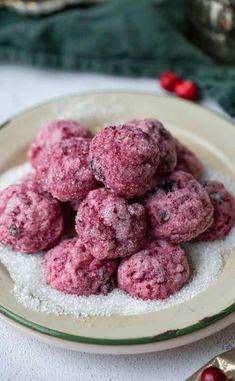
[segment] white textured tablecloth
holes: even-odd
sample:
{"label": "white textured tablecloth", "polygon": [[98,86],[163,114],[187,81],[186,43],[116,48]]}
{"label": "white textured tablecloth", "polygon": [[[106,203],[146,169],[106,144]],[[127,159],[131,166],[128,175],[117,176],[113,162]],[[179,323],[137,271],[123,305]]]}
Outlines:
{"label": "white textured tablecloth", "polygon": [[[221,352],[232,348],[235,344],[235,324],[211,337],[187,346],[159,353],[129,356],[111,356],[84,354],[61,349],[48,345],[21,333],[0,321],[0,381],[48,381],[52,380],[65,381],[119,381],[124,380],[147,381],[151,380],[160,381],[182,381],[212,357]],[[107,89],[124,89],[147,90],[160,93],[161,89],[155,80],[134,78],[121,78],[106,76],[64,72],[53,70],[40,70],[23,67],[0,65],[0,123],[23,109],[52,98],[77,92]],[[220,107],[208,99],[203,99],[202,104],[218,112],[223,113]]]}

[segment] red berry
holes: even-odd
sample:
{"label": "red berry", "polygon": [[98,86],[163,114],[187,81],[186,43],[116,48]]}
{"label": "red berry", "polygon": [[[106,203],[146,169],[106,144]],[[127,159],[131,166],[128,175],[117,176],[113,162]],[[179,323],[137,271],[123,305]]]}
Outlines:
{"label": "red berry", "polygon": [[176,73],[169,71],[165,71],[167,72],[162,73],[160,77],[160,83],[163,88],[169,91],[174,91],[174,88],[177,82],[181,80],[180,79],[177,75]]}
{"label": "red berry", "polygon": [[175,84],[174,91],[176,95],[182,98],[193,101],[199,98],[199,89],[197,85],[193,82],[191,81],[187,81],[181,80]]}
{"label": "red berry", "polygon": [[213,367],[208,367],[202,372],[200,381],[228,381],[227,377],[225,375],[219,368]]}

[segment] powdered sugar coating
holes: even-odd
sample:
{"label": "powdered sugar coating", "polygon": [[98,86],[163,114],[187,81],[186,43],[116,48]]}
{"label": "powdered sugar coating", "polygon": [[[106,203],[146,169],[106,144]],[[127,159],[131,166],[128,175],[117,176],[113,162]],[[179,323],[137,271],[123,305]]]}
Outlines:
{"label": "powdered sugar coating", "polygon": [[107,188],[111,189],[118,194],[128,198],[143,194],[153,187],[153,178],[159,163],[160,155],[158,148],[150,135],[132,126],[123,125],[121,126],[113,126],[107,127],[100,131],[92,140],[90,146],[90,154],[91,166],[96,179],[103,182]]}
{"label": "powdered sugar coating", "polygon": [[214,207],[214,215],[213,213],[214,220],[213,224],[203,233],[197,237],[197,240],[209,240],[224,239],[228,234],[233,226],[235,222],[235,197],[229,193],[221,182],[217,181],[204,181],[203,185],[208,193],[211,201]]}
{"label": "powdered sugar coating", "polygon": [[52,194],[56,198],[61,201],[68,201],[84,197],[91,190],[97,187],[97,182],[94,177],[90,167],[88,154],[89,150],[89,140],[82,138],[72,138],[60,142],[49,147],[49,149],[43,153],[39,164],[36,170],[36,180],[41,183],[44,190]]}
{"label": "powdered sugar coating", "polygon": [[7,188],[0,193],[0,242],[14,249],[27,253],[34,253],[45,249],[52,246],[59,238],[63,230],[64,225],[62,211],[58,201],[36,191],[26,187],[25,184],[17,184]]}
{"label": "powdered sugar coating", "polygon": [[92,138],[92,133],[88,129],[84,127],[78,122],[74,120],[56,120],[51,123],[47,125],[42,129],[38,133],[34,140],[32,142],[29,149],[28,154],[28,158],[33,167],[37,168],[43,151],[47,150],[49,146],[70,138],[75,137]]}
{"label": "powdered sugar coating", "polygon": [[[35,175],[36,174],[30,173],[32,174],[29,174],[22,179],[21,184],[25,189],[29,189],[41,194],[50,199],[53,199],[52,195],[44,190],[41,185],[41,184],[37,182]],[[69,220],[73,213],[73,210],[71,205],[67,202],[61,202],[60,204],[62,211],[65,223]]]}
{"label": "powdered sugar coating", "polygon": [[143,206],[137,203],[129,204],[126,200],[103,188],[100,188],[89,193],[85,200],[81,204],[78,210],[76,218],[76,229],[78,236],[87,247],[93,256],[99,259],[106,258],[112,258],[128,256],[141,249],[146,231],[145,211]]}
{"label": "powdered sugar coating", "polygon": [[75,238],[62,241],[60,244],[49,251],[43,256],[42,261],[45,271],[45,281],[53,288],[65,293],[71,294],[88,296],[94,294],[106,294],[114,288],[114,280],[113,276],[117,269],[117,263],[113,260],[99,260],[94,258],[80,240]]}
{"label": "powdered sugar coating", "polygon": [[175,170],[181,170],[189,173],[194,177],[198,179],[202,174],[203,170],[203,166],[201,162],[197,156],[187,147],[180,142],[179,140],[175,139],[175,143],[177,155],[177,161],[176,165]]}
{"label": "powdered sugar coating", "polygon": [[161,122],[156,119],[152,118],[148,118],[144,119],[134,119],[126,123],[127,125],[132,126],[139,128],[146,133],[150,135],[153,139],[160,152],[160,160],[159,165],[157,169],[157,176],[164,176],[168,175],[173,172],[176,165],[177,158],[175,146],[175,140],[169,131],[165,128]]}
{"label": "powdered sugar coating", "polygon": [[177,171],[168,177],[162,180],[151,194],[149,194],[144,202],[145,207],[151,223],[151,230],[154,237],[167,239],[177,243],[189,241],[197,236],[208,228],[213,223],[213,206],[207,193],[201,184],[188,173],[181,171]]}
{"label": "powdered sugar coating", "polygon": [[30,173],[24,177],[20,183],[22,185],[22,189],[29,190],[31,190],[37,193],[42,194],[45,196],[50,198],[51,200],[52,198],[51,194],[50,194],[44,190],[39,182],[37,182],[35,175],[35,173]]}
{"label": "powdered sugar coating", "polygon": [[167,298],[178,290],[187,282],[190,273],[188,261],[183,249],[179,246],[173,244],[169,242],[160,240],[161,241],[153,241],[147,244],[144,250],[133,255],[129,258],[122,261],[118,269],[118,286],[133,297],[145,300],[162,300]]}

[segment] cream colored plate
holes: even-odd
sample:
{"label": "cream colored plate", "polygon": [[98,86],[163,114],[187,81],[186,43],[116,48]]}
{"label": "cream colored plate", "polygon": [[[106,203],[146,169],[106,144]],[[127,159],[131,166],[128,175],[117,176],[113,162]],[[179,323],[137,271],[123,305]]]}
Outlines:
{"label": "cream colored plate", "polygon": [[[179,346],[199,339],[219,330],[234,321],[235,301],[234,281],[235,277],[235,250],[227,262],[220,277],[203,292],[190,300],[158,312],[131,316],[92,317],[88,319],[75,319],[71,316],[59,316],[31,311],[17,302],[12,291],[13,284],[6,269],[0,265],[0,315],[6,320],[37,337],[58,345],[77,350],[101,353],[136,353],[161,350]],[[235,137],[235,129],[231,123],[197,105],[171,97],[141,93],[111,92],[77,95],[55,100],[22,113],[6,123],[0,131],[0,172],[24,161],[28,145],[38,129],[45,123],[57,118],[77,118],[87,125],[91,130],[96,131],[102,126],[119,122],[134,118],[155,117],[161,120],[166,126],[170,130],[197,153],[201,158],[205,159],[221,171],[226,173],[235,179],[235,151],[234,147]]]}

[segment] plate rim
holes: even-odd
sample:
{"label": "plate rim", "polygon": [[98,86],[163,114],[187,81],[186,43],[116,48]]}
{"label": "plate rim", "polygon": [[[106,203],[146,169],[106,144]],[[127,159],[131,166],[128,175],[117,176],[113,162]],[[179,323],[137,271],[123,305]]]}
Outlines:
{"label": "plate rim", "polygon": [[118,346],[122,345],[123,346],[139,345],[157,343],[164,341],[178,338],[194,333],[210,326],[232,314],[235,310],[235,303],[234,303],[228,307],[227,308],[216,314],[205,318],[198,322],[189,326],[179,329],[164,332],[155,336],[142,337],[138,338],[117,339],[95,338],[69,334],[43,326],[39,324],[26,319],[15,313],[0,305],[0,316],[2,315],[25,327],[35,331],[49,336],[76,343],[99,345]]}
{"label": "plate rim", "polygon": [[[230,315],[235,311],[235,303],[232,303],[222,311],[186,327],[164,332],[155,336],[121,339],[92,338],[90,337],[74,335],[49,328],[29,320],[15,313],[0,305],[0,315],[4,316],[21,325],[32,330],[46,335],[52,337],[76,343],[91,344],[100,346],[104,345],[113,346],[128,346],[158,343],[163,341],[175,339],[187,335],[191,334],[208,327]],[[183,99],[178,99],[169,94],[158,94],[152,91],[112,89],[106,89],[108,90],[83,91],[52,98],[25,109],[13,115],[0,125],[0,129],[2,129],[8,125],[11,121],[27,112],[32,111],[43,106],[49,105],[50,103],[69,98],[86,95],[94,95],[108,93],[112,94],[117,93],[148,95],[168,99],[173,99],[177,102],[181,103],[185,103],[196,109],[202,109],[210,114],[215,115],[219,118],[233,125],[233,119],[220,114],[214,111],[209,109],[202,105],[193,103]]]}
{"label": "plate rim", "polygon": [[39,332],[24,326],[21,324],[16,322],[4,315],[0,314],[0,319],[5,323],[25,334],[25,333],[31,337],[50,345],[54,345],[61,348],[79,352],[108,355],[130,355],[158,352],[178,348],[185,345],[199,341],[212,335],[217,333],[221,330],[226,328],[233,324],[235,320],[235,312],[230,314],[222,320],[217,321],[205,330],[201,329],[202,330],[181,337],[154,343],[134,345],[113,345],[98,345],[75,342],[65,340]]}
{"label": "plate rim", "polygon": [[45,101],[35,103],[35,105],[29,106],[20,111],[13,113],[11,117],[0,123],[0,130],[5,127],[14,119],[22,115],[26,112],[28,112],[41,107],[48,105],[49,103],[69,98],[78,97],[76,96],[96,95],[105,93],[115,94],[119,94],[123,93],[128,94],[134,94],[149,95],[169,99],[173,99],[177,102],[187,104],[196,108],[202,109],[206,112],[211,113],[209,114],[215,115],[225,121],[235,125],[234,119],[230,115],[222,114],[207,107],[206,106],[196,102],[177,97],[175,95],[168,93],[164,94],[158,93],[153,92],[155,91],[139,90],[141,89],[135,90],[130,90],[125,88],[123,89],[98,89],[94,91],[89,90],[85,90],[80,92],[74,92],[64,95],[62,95],[50,98]]}

